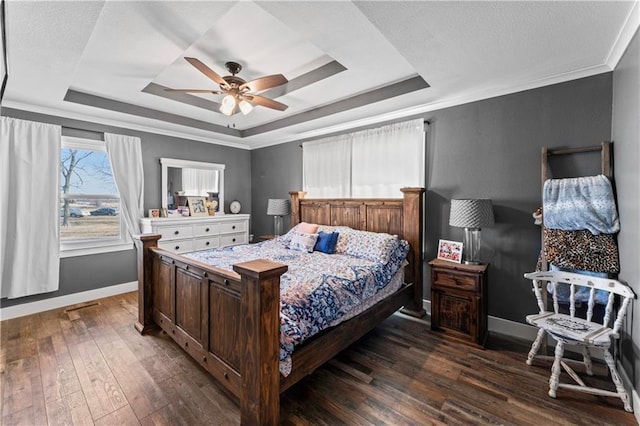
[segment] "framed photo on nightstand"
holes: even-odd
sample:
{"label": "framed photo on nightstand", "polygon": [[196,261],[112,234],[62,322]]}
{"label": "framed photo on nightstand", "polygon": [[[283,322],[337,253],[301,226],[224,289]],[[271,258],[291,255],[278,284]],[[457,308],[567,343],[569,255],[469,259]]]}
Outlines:
{"label": "framed photo on nightstand", "polygon": [[437,259],[445,260],[457,263],[461,263],[462,257],[463,242],[458,242],[446,240],[439,240],[438,252]]}

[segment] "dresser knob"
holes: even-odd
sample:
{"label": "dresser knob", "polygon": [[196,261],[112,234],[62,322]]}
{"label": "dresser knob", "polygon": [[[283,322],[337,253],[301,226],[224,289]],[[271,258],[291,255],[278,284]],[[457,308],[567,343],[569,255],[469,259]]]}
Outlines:
{"label": "dresser knob", "polygon": [[210,230],[210,228],[206,228],[205,231],[205,232],[209,232]]}
{"label": "dresser knob", "polygon": [[208,240],[205,245],[208,246],[210,245],[210,243]]}
{"label": "dresser knob", "polygon": [[232,241],[235,242],[236,240],[236,238],[233,238]]}
{"label": "dresser knob", "polygon": [[223,377],[226,379],[228,379],[228,373],[224,372],[226,373],[223,373]]}
{"label": "dresser knob", "polygon": [[223,283],[224,283],[225,286],[228,286],[229,285],[229,281],[228,279],[224,279]]}
{"label": "dresser knob", "polygon": [[175,246],[175,250],[179,250],[180,246]]}
{"label": "dresser knob", "polygon": [[235,231],[236,227],[235,224],[234,226],[233,224],[232,229],[234,229]]}
{"label": "dresser knob", "polygon": [[180,234],[179,233],[179,230],[177,230],[173,233],[176,235]]}

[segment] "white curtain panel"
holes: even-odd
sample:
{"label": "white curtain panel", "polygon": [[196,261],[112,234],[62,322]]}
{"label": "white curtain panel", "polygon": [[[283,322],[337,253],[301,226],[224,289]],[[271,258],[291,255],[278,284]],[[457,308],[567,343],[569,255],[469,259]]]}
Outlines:
{"label": "white curtain panel", "polygon": [[372,129],[360,131],[310,142],[303,143],[303,187],[310,198],[350,197],[387,198],[398,198],[402,196],[399,190],[403,187],[419,187],[424,185],[424,123],[422,118]]}
{"label": "white curtain panel", "polygon": [[352,154],[353,158],[351,174],[352,184],[352,197],[357,198],[401,198],[400,188],[424,186],[424,123],[423,118],[409,121],[357,132],[353,134],[352,143]]}
{"label": "white curtain panel", "polygon": [[60,247],[59,234],[60,189],[59,182],[59,169],[61,145],[61,126],[21,120],[0,116],[0,277],[2,297],[15,298],[59,290],[59,251]]}
{"label": "white curtain panel", "polygon": [[121,198],[122,213],[126,223],[128,231],[131,235],[141,234],[140,221],[144,216],[143,196],[144,186],[144,179],[142,155],[140,138],[130,136],[107,133],[104,134],[107,152],[111,163],[116,185]]}
{"label": "white curtain panel", "polygon": [[334,137],[303,143],[303,188],[307,193],[308,198],[342,198],[351,196],[351,163],[352,159],[350,135],[342,135]]}
{"label": "white curtain panel", "polygon": [[188,168],[182,168],[182,189],[185,190],[187,195],[192,195],[207,196],[209,192],[218,187],[218,170],[207,170]]}

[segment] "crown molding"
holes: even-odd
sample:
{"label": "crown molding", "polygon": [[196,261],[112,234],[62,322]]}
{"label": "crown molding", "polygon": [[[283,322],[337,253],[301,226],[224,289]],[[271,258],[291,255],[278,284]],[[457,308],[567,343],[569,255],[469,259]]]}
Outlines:
{"label": "crown molding", "polygon": [[636,0],[633,5],[606,59],[605,62],[613,71],[616,68],[619,62],[632,40],[637,31],[640,26],[640,2]]}

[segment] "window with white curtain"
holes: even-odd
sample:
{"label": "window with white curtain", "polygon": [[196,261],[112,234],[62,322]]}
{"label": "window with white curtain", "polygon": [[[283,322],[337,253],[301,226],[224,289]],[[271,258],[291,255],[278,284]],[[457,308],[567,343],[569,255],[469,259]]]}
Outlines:
{"label": "window with white curtain", "polygon": [[60,166],[60,243],[61,257],[89,254],[118,250],[131,249],[131,242],[122,213],[121,202],[104,141],[62,136]]}
{"label": "window with white curtain", "polygon": [[309,198],[351,197],[356,198],[397,198],[401,196],[399,190],[403,187],[424,186],[424,145],[425,141],[424,124],[422,119],[414,120],[303,143],[303,187]]}

